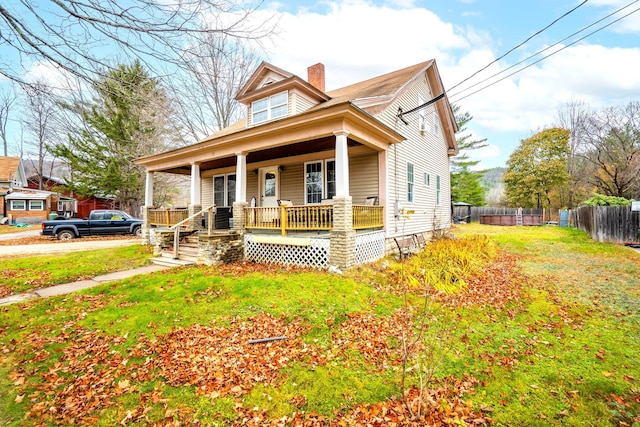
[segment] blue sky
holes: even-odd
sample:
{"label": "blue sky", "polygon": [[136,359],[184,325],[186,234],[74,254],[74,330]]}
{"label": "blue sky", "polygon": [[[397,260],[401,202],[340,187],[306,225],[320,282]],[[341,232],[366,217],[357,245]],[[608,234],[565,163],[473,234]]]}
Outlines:
{"label": "blue sky", "polygon": [[[280,15],[280,32],[266,48],[271,52],[268,61],[302,77],[306,76],[306,67],[317,62],[325,63],[328,90],[434,58],[447,88],[451,88],[580,4],[583,1],[555,0],[501,1],[480,0],[378,1],[352,0],[337,2],[303,2],[270,3],[268,8]],[[448,92],[450,99],[475,117],[467,128],[476,138],[488,138],[489,147],[471,153],[472,157],[481,160],[481,167],[503,166],[521,140],[554,123],[559,111],[572,101],[584,102],[594,109],[623,105],[631,101],[640,101],[640,12],[636,12],[618,22],[495,85],[462,99],[473,90],[455,95],[464,85]],[[563,42],[556,50],[624,15],[640,8],[640,2],[632,0],[591,0],[468,82],[474,84],[552,45],[624,6],[630,6],[607,20]]]}
{"label": "blue sky", "polygon": [[[541,34],[460,86],[453,87],[580,4],[584,0],[398,0],[292,1],[282,2],[265,0],[255,19],[278,18],[278,33],[263,43],[267,60],[279,67],[305,78],[307,67],[318,62],[325,64],[327,91],[336,88],[431,59],[436,60],[450,99],[475,118],[466,126],[476,139],[487,138],[489,147],[471,153],[472,158],[481,161],[481,168],[504,166],[509,156],[521,140],[554,123],[559,111],[572,101],[584,102],[595,110],[640,100],[640,10],[640,0],[590,0]],[[624,11],[563,42],[564,50],[500,82],[473,94],[491,80],[465,92],[460,91],[510,67],[533,54],[554,44],[622,7],[629,5]],[[21,64],[28,68],[25,73],[33,78],[57,78],[49,65],[39,63]],[[568,44],[627,13],[631,15],[572,46]],[[0,59],[7,60],[6,52],[0,51]]]}

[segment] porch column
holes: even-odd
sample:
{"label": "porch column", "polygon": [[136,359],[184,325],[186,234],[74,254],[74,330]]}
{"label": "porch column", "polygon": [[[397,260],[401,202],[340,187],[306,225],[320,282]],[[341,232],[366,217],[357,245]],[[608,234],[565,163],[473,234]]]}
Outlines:
{"label": "porch column", "polygon": [[[201,202],[201,185],[200,168],[199,163],[192,163],[191,168],[190,202],[188,209],[188,214],[190,217],[194,215],[202,209]],[[200,217],[197,217],[188,222],[187,230],[191,231],[204,229],[203,228],[202,222]]]}
{"label": "porch column", "polygon": [[143,208],[142,217],[143,221],[142,230],[142,244],[147,245],[151,244],[151,236],[150,211],[153,207],[153,190],[154,172],[146,172],[145,191],[145,202]]}
{"label": "porch column", "polygon": [[236,153],[237,158],[236,171],[236,195],[235,202],[246,202],[246,183],[247,177],[246,160],[247,152],[242,152],[240,153]]}
{"label": "porch column", "polygon": [[333,201],[333,228],[330,232],[330,241],[329,264],[342,270],[349,268],[355,265],[355,240],[356,232],[353,228],[353,217],[352,198],[349,196],[334,196]]}
{"label": "porch column", "polygon": [[348,132],[340,131],[334,133],[336,136],[335,152],[336,184],[336,192],[335,196],[349,196],[349,168],[348,149],[347,140]]}

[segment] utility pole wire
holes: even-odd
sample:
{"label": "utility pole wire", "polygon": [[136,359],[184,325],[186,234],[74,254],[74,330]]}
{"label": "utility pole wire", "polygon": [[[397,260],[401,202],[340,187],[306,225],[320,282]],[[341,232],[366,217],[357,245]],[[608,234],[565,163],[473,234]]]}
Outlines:
{"label": "utility pole wire", "polygon": [[606,28],[640,10],[640,8],[638,8],[625,15],[584,36],[561,48],[556,51],[549,54],[532,63],[513,72],[504,77],[481,88],[469,94],[455,100],[455,102],[462,100],[479,92],[504,80],[534,65],[552,56],[577,43]]}
{"label": "utility pole wire", "polygon": [[589,1],[585,0],[584,1],[572,9],[553,21],[545,27],[530,36],[525,40],[511,49],[501,56],[497,58],[488,64],[465,79],[455,85],[448,90],[454,89],[475,76],[486,69],[490,66],[525,44],[533,38],[546,30],[556,23],[576,10],[583,5]]}
{"label": "utility pole wire", "polygon": [[491,76],[486,78],[451,95],[452,98],[457,96],[499,75],[504,73],[513,68],[537,56],[558,45],[572,37],[615,15],[625,9],[636,3],[640,0],[634,0],[634,1],[622,7],[600,19],[566,37],[559,41],[514,64],[507,68],[496,73]]}

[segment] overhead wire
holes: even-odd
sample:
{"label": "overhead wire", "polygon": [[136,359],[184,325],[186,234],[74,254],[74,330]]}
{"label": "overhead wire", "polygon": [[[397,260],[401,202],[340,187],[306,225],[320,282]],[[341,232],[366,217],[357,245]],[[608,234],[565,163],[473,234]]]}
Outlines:
{"label": "overhead wire", "polygon": [[514,47],[482,68],[478,70],[471,75],[455,85],[448,90],[451,90],[457,87],[472,78],[476,75],[483,71],[493,64],[502,59],[512,52],[525,44],[533,38],[538,35],[545,31],[559,21],[565,17],[572,13],[580,7],[587,3],[590,0],[584,0],[579,4],[575,7],[562,15],[540,30],[536,32],[530,36],[522,42]]}
{"label": "overhead wire", "polygon": [[[544,60],[583,40],[625,18],[636,12],[640,11],[640,7],[623,16],[601,27],[596,30],[589,33],[582,37],[543,57],[538,60],[531,63],[507,75],[502,78],[488,84],[475,91],[468,94],[464,96],[451,101],[452,102],[456,102],[467,98],[512,76]],[[464,92],[463,90],[457,94]]]}
{"label": "overhead wire", "polygon": [[[490,76],[449,96],[449,97],[453,98],[489,80],[510,70],[523,63],[524,63],[537,56],[573,37],[601,22],[615,15],[636,3],[640,0],[634,0],[634,1],[622,7],[600,19],[588,25],[555,43],[504,69]],[[606,26],[613,24],[629,15],[628,14],[611,23]],[[452,87],[449,91],[461,84],[462,82]],[[599,31],[606,27],[605,25],[597,31]],[[595,33],[594,32],[587,35],[587,37]],[[583,38],[576,41],[580,41],[584,39],[584,36]],[[630,13],[635,13],[637,9],[636,10]],[[500,82],[499,80],[494,83]],[[494,63],[494,60],[490,65]],[[467,80],[466,78],[463,82]]]}

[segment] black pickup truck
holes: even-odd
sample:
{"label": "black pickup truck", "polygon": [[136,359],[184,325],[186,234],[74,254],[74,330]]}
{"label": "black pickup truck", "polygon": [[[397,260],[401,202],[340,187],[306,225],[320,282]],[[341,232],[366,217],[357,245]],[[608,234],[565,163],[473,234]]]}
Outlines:
{"label": "black pickup truck", "polygon": [[56,236],[60,240],[68,240],[84,236],[126,234],[131,234],[135,236],[141,236],[143,220],[130,217],[127,213],[117,210],[94,210],[90,214],[88,219],[81,220],[77,219],[56,219],[42,222],[42,235],[47,236]]}

